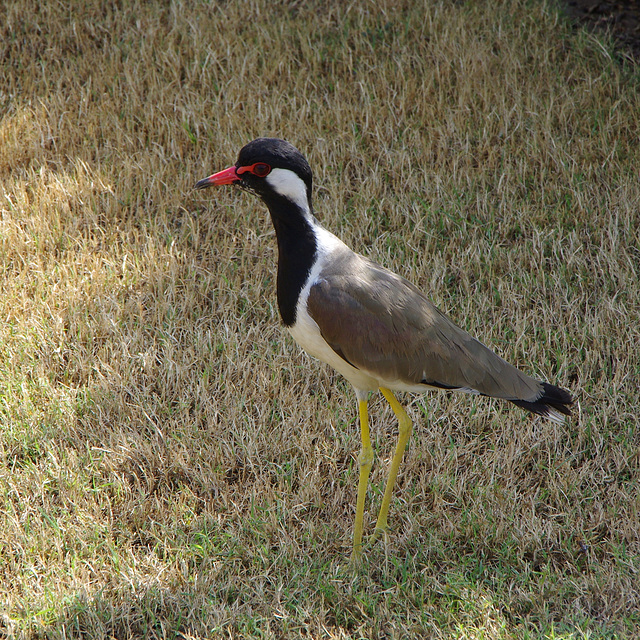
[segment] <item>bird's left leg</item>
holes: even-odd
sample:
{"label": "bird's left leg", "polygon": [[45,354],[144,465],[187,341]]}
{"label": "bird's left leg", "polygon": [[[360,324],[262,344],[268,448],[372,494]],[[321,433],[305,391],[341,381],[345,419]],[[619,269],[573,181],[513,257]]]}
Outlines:
{"label": "bird's left leg", "polygon": [[388,512],[399,467],[412,431],[412,422],[409,416],[390,390],[381,387],[380,390],[390,405],[399,422],[399,432],[397,444],[395,452],[391,462],[388,478],[373,536],[374,538],[385,531],[388,525],[387,522]]}
{"label": "bird's left leg", "polygon": [[362,448],[358,457],[359,467],[359,481],[354,532],[352,556],[352,560],[356,563],[361,559],[362,551],[362,538],[364,514],[364,506],[369,476],[371,469],[374,455],[370,439],[369,424],[368,420],[367,393],[363,398],[358,391],[359,414],[360,420]]}

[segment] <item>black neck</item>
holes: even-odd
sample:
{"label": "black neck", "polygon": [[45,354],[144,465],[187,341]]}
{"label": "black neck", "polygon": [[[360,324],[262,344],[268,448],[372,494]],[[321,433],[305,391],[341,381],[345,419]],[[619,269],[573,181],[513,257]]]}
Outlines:
{"label": "black neck", "polygon": [[280,196],[263,198],[269,209],[276,234],[279,252],[277,278],[277,299],[281,317],[285,326],[292,326],[296,320],[296,307],[299,296],[307,280],[317,254],[317,243],[312,223],[305,214],[298,206],[289,200]]}

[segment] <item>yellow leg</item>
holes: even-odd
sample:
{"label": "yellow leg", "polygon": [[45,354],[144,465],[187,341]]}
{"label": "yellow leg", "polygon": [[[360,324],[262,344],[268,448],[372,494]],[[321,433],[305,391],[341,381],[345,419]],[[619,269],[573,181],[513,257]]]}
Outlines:
{"label": "yellow leg", "polygon": [[370,440],[368,416],[367,400],[359,399],[359,412],[361,432],[361,439],[362,447],[358,458],[359,466],[359,479],[356,514],[354,529],[354,533],[352,557],[355,562],[360,560],[362,553],[362,541],[364,510],[364,506],[369,476],[372,465],[374,455]]}
{"label": "yellow leg", "polygon": [[412,431],[412,422],[409,416],[390,390],[381,387],[380,390],[390,405],[399,422],[399,434],[396,449],[392,459],[385,491],[377,520],[373,537],[375,537],[386,530],[388,525],[387,522],[388,512],[399,467]]}

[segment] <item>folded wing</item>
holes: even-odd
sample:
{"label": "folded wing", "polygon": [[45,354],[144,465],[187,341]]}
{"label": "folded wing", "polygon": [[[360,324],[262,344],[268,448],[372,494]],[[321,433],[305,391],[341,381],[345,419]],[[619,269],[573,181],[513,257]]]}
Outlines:
{"label": "folded wing", "polygon": [[[559,389],[525,375],[448,319],[410,282],[357,254],[345,251],[344,255],[334,256],[331,264],[323,269],[322,278],[311,287],[307,304],[309,313],[320,329],[322,336],[335,352],[354,367],[366,371],[384,383],[396,381],[409,387],[424,385],[441,388],[465,390],[512,401],[532,411],[548,415],[545,401],[546,389]],[[569,394],[560,389],[561,394],[552,404],[563,413],[569,413],[565,405],[571,401]]]}

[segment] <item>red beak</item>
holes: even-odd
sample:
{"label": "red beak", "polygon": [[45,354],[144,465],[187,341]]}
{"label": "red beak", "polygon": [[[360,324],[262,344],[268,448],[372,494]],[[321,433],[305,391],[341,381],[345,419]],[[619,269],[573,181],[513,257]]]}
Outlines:
{"label": "red beak", "polygon": [[235,165],[228,168],[212,175],[197,182],[195,186],[196,189],[203,189],[212,186],[217,186],[233,184],[242,181],[237,175]]}

